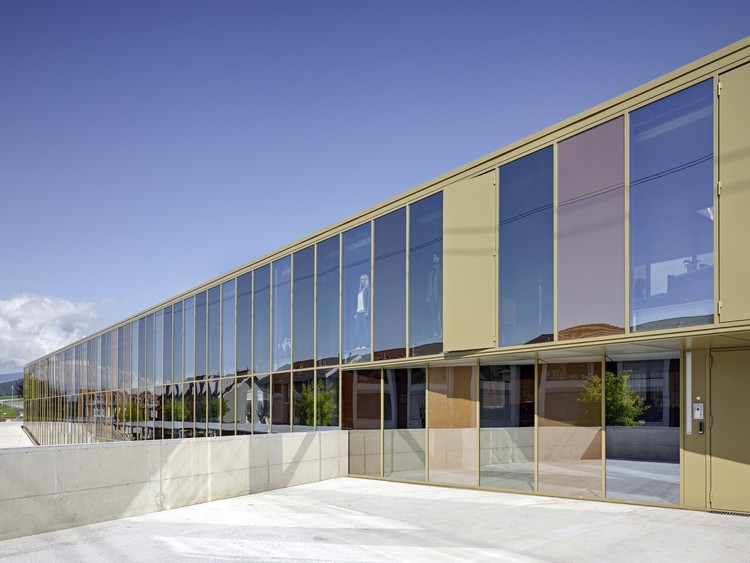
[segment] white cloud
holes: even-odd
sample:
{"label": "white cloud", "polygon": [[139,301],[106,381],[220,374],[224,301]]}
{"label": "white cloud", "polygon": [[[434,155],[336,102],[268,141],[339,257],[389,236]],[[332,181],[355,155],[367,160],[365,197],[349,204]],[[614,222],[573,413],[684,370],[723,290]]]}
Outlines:
{"label": "white cloud", "polygon": [[96,311],[92,303],[78,303],[59,298],[26,293],[0,301],[0,370],[20,369],[22,365],[86,336],[98,317]]}

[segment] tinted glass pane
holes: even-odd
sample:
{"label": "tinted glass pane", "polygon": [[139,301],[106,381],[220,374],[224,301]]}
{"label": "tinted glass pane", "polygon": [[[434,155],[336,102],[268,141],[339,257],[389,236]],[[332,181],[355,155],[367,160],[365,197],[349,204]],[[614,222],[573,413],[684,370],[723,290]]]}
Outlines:
{"label": "tinted glass pane", "polygon": [[273,402],[271,408],[272,424],[271,429],[272,433],[285,433],[291,431],[291,402],[291,374],[287,373],[281,374],[274,374],[271,379],[272,383],[272,396]]}
{"label": "tinted glass pane", "polygon": [[631,113],[630,130],[630,242],[631,326],[634,331],[670,328],[712,323],[714,306],[713,205],[713,81],[706,81],[639,109]]}
{"label": "tinted glass pane", "polygon": [[386,370],[384,384],[384,476],[406,480],[425,481],[426,407],[426,389],[425,370],[421,368],[408,369]]}
{"label": "tinted glass pane", "polygon": [[235,372],[235,279],[222,284],[222,376],[233,376]]}
{"label": "tinted glass pane", "polygon": [[153,386],[155,375],[155,361],[154,357],[155,345],[155,333],[154,335],[155,326],[154,315],[153,314],[146,316],[146,330],[145,334],[146,352],[145,363],[146,361],[146,381],[148,386]]}
{"label": "tinted glass pane", "polygon": [[442,268],[443,251],[442,246],[443,221],[442,193],[439,193],[410,205],[409,252],[409,344],[413,356],[442,352],[443,331],[442,316],[443,279]]}
{"label": "tinted glass pane", "polygon": [[480,371],[480,486],[515,490],[534,491],[534,364],[526,365],[503,365],[481,366]]}
{"label": "tinted glass pane", "polygon": [[183,358],[182,336],[183,328],[183,305],[180,301],[173,306],[173,361],[174,365],[173,372],[173,379],[176,384],[182,382]]}
{"label": "tinted glass pane", "polygon": [[237,374],[248,374],[251,370],[252,332],[252,273],[247,273],[238,277],[237,282],[237,328],[236,343],[237,348],[236,352]]}
{"label": "tinted glass pane", "polygon": [[208,290],[207,323],[207,347],[208,377],[219,377],[221,370],[221,347],[220,343],[221,319],[221,286],[216,285]]}
{"label": "tinted glass pane", "polygon": [[602,497],[602,485],[601,362],[581,362],[577,363],[541,363],[539,367],[538,422],[538,492],[552,492],[565,495]]}
{"label": "tinted glass pane", "polygon": [[342,372],[342,397],[341,406],[342,410],[341,421],[342,429],[348,430],[349,448],[349,473],[355,475],[380,476],[382,447],[381,430],[381,370],[356,370]]}
{"label": "tinted glass pane", "polygon": [[340,276],[339,259],[339,237],[335,236],[322,242],[317,245],[317,291],[316,304],[317,308],[316,327],[317,346],[316,357],[319,365],[339,364],[339,280]]}
{"label": "tinted glass pane", "polygon": [[131,324],[131,384],[129,387],[138,387],[138,364],[139,350],[138,352],[139,344],[139,322],[134,320]]}
{"label": "tinted glass pane", "polygon": [[155,384],[159,385],[163,383],[163,328],[164,316],[163,311],[157,311],[154,316],[154,378]]}
{"label": "tinted glass pane", "polygon": [[237,379],[236,405],[237,413],[237,434],[252,434],[253,412],[252,377],[241,377]]}
{"label": "tinted glass pane", "polygon": [[335,430],[339,428],[339,371],[335,368],[325,369],[317,370],[316,405],[316,430]]}
{"label": "tinted glass pane", "polygon": [[[124,383],[125,375],[125,327],[120,327],[117,332],[118,334],[118,375],[116,384],[112,389],[120,389],[125,387]],[[97,358],[99,368],[101,368],[100,358]],[[99,338],[95,341],[99,346]]]}
{"label": "tinted glass pane", "polygon": [[132,324],[128,324],[123,327],[123,380],[120,389],[126,389],[131,387],[132,371],[132,342],[131,338]]}
{"label": "tinted glass pane", "polygon": [[141,317],[138,321],[138,386],[143,386],[146,382],[146,319]]}
{"label": "tinted glass pane", "polygon": [[239,418],[237,410],[241,407],[244,413],[244,404],[240,404],[245,398],[238,396],[237,380],[233,378],[222,378],[221,383],[221,400],[218,414],[221,420],[221,436],[236,435],[235,424]]}
{"label": "tinted glass pane", "polygon": [[205,377],[207,369],[206,360],[207,326],[207,297],[206,292],[200,292],[195,297],[195,365],[196,379],[200,379]]}
{"label": "tinted glass pane", "polygon": [[172,369],[172,351],[173,341],[172,332],[173,328],[172,323],[172,308],[171,306],[164,309],[164,330],[163,347],[164,383],[171,384],[173,380]]}
{"label": "tinted glass pane", "polygon": [[500,209],[499,244],[500,344],[504,346],[551,341],[553,336],[553,148],[549,147],[500,167],[499,193]]}
{"label": "tinted glass pane", "polygon": [[212,380],[207,383],[208,393],[207,417],[208,415],[207,436],[217,436],[221,434],[221,423],[223,416],[228,410],[228,405],[224,400],[222,389],[222,384],[221,380]]}
{"label": "tinted glass pane", "polygon": [[273,370],[289,369],[291,361],[291,257],[288,256],[273,262]]}
{"label": "tinted glass pane", "polygon": [[253,345],[253,358],[254,372],[270,372],[270,264],[260,268],[254,272]]}
{"label": "tinted glass pane", "polygon": [[606,409],[606,497],[653,503],[680,504],[680,405],[679,358],[639,360],[635,359],[627,361],[607,362],[606,367],[605,393]]}
{"label": "tinted glass pane", "polygon": [[343,361],[347,363],[370,360],[370,329],[371,325],[370,318],[371,294],[370,289],[371,267],[371,224],[367,223],[343,233],[343,293],[342,316],[342,349]]}
{"label": "tinted glass pane", "polygon": [[293,340],[293,349],[294,367],[311,367],[314,354],[313,346],[314,340],[314,247],[309,247],[294,254],[294,283],[293,287],[294,297],[293,301],[294,305],[293,320],[294,333]]}
{"label": "tinted glass pane", "polygon": [[184,301],[184,381],[189,381],[195,379],[195,329],[194,306],[194,297],[190,297]]}
{"label": "tinted glass pane", "polygon": [[406,357],[406,209],[403,208],[375,220],[374,227],[374,258],[373,301],[374,342],[375,360]]}
{"label": "tinted glass pane", "polygon": [[313,371],[302,371],[293,374],[293,431],[298,432],[308,432],[314,430],[315,423],[316,391]]}
{"label": "tinted glass pane", "polygon": [[559,143],[558,152],[558,334],[561,340],[624,333],[625,320],[624,223],[624,118],[619,118]]}
{"label": "tinted glass pane", "polygon": [[258,434],[265,434],[269,433],[270,426],[271,406],[270,383],[270,376],[265,375],[263,376],[255,376],[253,379],[253,414],[254,418],[253,433]]}

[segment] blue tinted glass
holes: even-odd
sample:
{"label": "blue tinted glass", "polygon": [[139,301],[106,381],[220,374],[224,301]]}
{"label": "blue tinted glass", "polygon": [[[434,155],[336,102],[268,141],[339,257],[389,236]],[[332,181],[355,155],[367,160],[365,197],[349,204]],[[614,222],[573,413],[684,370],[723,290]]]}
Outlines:
{"label": "blue tinted glass", "polygon": [[252,273],[250,272],[237,277],[237,292],[236,351],[237,373],[244,375],[251,371],[252,332]]}
{"label": "blue tinted glass", "polygon": [[270,265],[266,265],[254,271],[253,340],[253,370],[256,374],[270,371]]}
{"label": "blue tinted glass", "polygon": [[154,316],[154,364],[155,384],[160,385],[163,383],[163,326],[164,316],[163,311],[157,311]]}
{"label": "blue tinted glass", "polygon": [[184,301],[184,381],[189,381],[195,379],[195,336],[194,297],[190,297]]}
{"label": "blue tinted glass", "polygon": [[142,386],[146,384],[146,320],[144,316],[138,320],[138,386]]}
{"label": "blue tinted glass", "polygon": [[183,356],[182,338],[183,320],[183,305],[181,301],[173,305],[173,361],[174,365],[173,372],[173,380],[176,384],[182,382]]}
{"label": "blue tinted glass", "polygon": [[500,207],[499,241],[500,345],[504,346],[551,341],[553,336],[553,148],[548,147],[500,167],[499,193]]}
{"label": "blue tinted glass", "polygon": [[317,348],[316,357],[319,365],[334,365],[339,363],[339,285],[340,281],[339,250],[339,237],[335,236],[317,244],[317,287],[316,306],[317,310],[316,325]]}
{"label": "blue tinted glass", "polygon": [[406,356],[406,209],[402,208],[375,220],[374,241],[373,315],[375,360],[384,359],[401,358]]}
{"label": "blue tinted glass", "polygon": [[208,377],[219,377],[221,368],[220,352],[221,308],[221,287],[217,285],[208,290],[208,330],[207,334],[208,340]]}
{"label": "blue tinted glass", "polygon": [[146,318],[145,344],[146,354],[145,362],[146,382],[148,386],[154,385],[154,343],[155,339],[154,334],[154,315],[150,314]]}
{"label": "blue tinted glass", "polygon": [[712,323],[714,306],[713,203],[713,83],[709,80],[634,111],[630,117],[630,246],[631,328],[635,331],[652,330]]}
{"label": "blue tinted glass", "polygon": [[441,192],[412,204],[410,208],[409,246],[409,344],[412,356],[416,356],[442,352],[443,337],[443,264],[443,201]]}
{"label": "blue tinted glass", "polygon": [[273,262],[273,370],[289,369],[291,360],[291,257],[288,256]]}
{"label": "blue tinted glass", "polygon": [[222,376],[233,376],[235,372],[235,279],[222,284]]}
{"label": "blue tinted glass", "polygon": [[163,347],[164,383],[171,384],[173,380],[172,371],[172,347],[173,343],[172,332],[172,307],[170,306],[164,309],[164,332]]}
{"label": "blue tinted glass", "polygon": [[294,301],[293,325],[294,329],[293,342],[294,367],[309,367],[312,363],[314,352],[313,348],[314,336],[314,247],[309,247],[294,254],[294,282],[293,287]]}
{"label": "blue tinted glass", "polygon": [[342,356],[345,363],[361,361],[369,361],[371,356],[370,339],[370,317],[371,295],[370,285],[371,273],[371,227],[370,222],[343,233],[343,287],[342,320]]}
{"label": "blue tinted glass", "polygon": [[207,314],[207,297],[205,291],[195,295],[195,364],[196,378],[201,379],[206,375],[206,346],[207,326],[206,322]]}

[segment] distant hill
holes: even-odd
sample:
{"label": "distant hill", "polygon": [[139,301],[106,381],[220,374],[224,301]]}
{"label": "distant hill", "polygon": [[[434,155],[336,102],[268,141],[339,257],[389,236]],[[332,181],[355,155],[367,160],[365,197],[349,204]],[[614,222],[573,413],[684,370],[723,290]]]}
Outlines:
{"label": "distant hill", "polygon": [[18,373],[4,374],[0,374],[0,396],[5,396],[14,394],[14,390],[15,384],[23,379],[23,372],[16,372]]}

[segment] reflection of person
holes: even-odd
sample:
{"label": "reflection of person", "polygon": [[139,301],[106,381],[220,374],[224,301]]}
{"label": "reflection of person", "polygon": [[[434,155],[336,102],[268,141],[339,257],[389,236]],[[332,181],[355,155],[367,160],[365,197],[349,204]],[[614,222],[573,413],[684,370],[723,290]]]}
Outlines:
{"label": "reflection of person", "polygon": [[442,295],[443,291],[442,284],[442,273],[440,257],[437,253],[433,253],[433,267],[430,273],[427,296],[427,301],[429,305],[433,332],[433,338],[437,338],[442,337]]}
{"label": "reflection of person", "polygon": [[353,344],[356,349],[364,349],[369,348],[370,334],[369,310],[370,300],[369,275],[363,273],[360,277],[356,305],[356,311],[354,317],[354,339]]}

